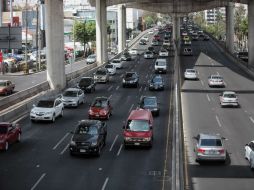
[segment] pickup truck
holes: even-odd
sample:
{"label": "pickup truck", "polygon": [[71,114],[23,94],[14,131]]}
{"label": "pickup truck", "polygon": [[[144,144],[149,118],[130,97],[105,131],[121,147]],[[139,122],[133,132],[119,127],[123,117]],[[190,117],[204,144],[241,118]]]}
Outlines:
{"label": "pickup truck", "polygon": [[15,84],[8,80],[0,80],[0,95],[5,95],[12,94],[14,90],[15,86]]}

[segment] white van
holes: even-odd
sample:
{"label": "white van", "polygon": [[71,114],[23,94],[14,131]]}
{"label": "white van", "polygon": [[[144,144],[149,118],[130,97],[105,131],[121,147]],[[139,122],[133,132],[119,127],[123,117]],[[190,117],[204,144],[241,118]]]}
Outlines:
{"label": "white van", "polygon": [[155,64],[155,73],[166,73],[167,71],[167,63],[166,59],[158,58],[160,59],[156,59]]}

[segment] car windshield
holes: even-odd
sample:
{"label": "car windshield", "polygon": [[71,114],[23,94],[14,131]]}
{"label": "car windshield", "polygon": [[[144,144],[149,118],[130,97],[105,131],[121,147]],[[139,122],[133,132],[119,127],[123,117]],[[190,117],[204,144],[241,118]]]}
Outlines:
{"label": "car windshield", "polygon": [[147,52],[144,54],[152,54],[152,52]]}
{"label": "car windshield", "polygon": [[203,146],[222,146],[222,143],[220,139],[201,139],[201,141],[200,145]]}
{"label": "car windshield", "polygon": [[196,71],[194,70],[185,70],[189,73],[196,73]]}
{"label": "car windshield", "polygon": [[126,130],[127,129],[131,131],[141,131],[139,132],[145,131],[149,131],[150,128],[149,127],[148,121],[142,120],[129,120],[127,124]]}
{"label": "car windshield", "polygon": [[100,100],[95,100],[92,105],[92,107],[94,107],[103,108],[107,106],[107,101],[106,100],[102,100],[98,99]]}
{"label": "car windshield", "polygon": [[48,108],[52,108],[54,105],[54,101],[50,101],[44,100],[46,101],[42,100],[38,102],[37,107]]}
{"label": "car windshield", "polygon": [[0,86],[6,86],[6,82],[0,82]]}
{"label": "car windshield", "polygon": [[93,79],[87,78],[85,79],[81,79],[79,83],[81,85],[82,85],[86,86],[91,84],[91,80]]}
{"label": "car windshield", "polygon": [[120,63],[120,60],[113,60],[112,63]]}
{"label": "car windshield", "polygon": [[157,83],[161,83],[162,82],[162,78],[158,77],[154,77],[152,80],[152,82]]}
{"label": "car windshield", "polygon": [[110,65],[106,65],[105,68],[113,68],[115,66],[108,64]]}
{"label": "car windshield", "polygon": [[165,62],[161,61],[157,61],[156,64],[158,66],[165,66],[166,65]]}
{"label": "car windshield", "polygon": [[7,127],[5,126],[0,126],[0,134],[6,134],[7,132]]}
{"label": "car windshield", "polygon": [[89,55],[88,58],[94,59],[96,56],[97,55]]}
{"label": "car windshield", "polygon": [[81,124],[80,124],[75,132],[75,134],[79,134],[81,135],[85,134],[90,135],[98,135],[98,130],[96,126]]}
{"label": "car windshield", "polygon": [[232,93],[233,94],[224,94],[224,97],[229,98],[236,98],[236,95]]}
{"label": "car windshield", "polygon": [[148,106],[156,106],[157,104],[156,98],[147,97],[143,99],[143,103],[145,107]]}
{"label": "car windshield", "polygon": [[106,75],[106,71],[104,70],[97,70],[96,73],[96,75]]}
{"label": "car windshield", "polygon": [[70,90],[66,91],[63,93],[63,96],[70,97],[77,97],[77,91],[73,91]]}

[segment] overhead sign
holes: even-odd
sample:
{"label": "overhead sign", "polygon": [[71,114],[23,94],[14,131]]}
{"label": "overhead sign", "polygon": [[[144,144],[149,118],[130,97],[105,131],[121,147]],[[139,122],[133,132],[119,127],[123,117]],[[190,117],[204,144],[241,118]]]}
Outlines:
{"label": "overhead sign", "polygon": [[0,27],[0,49],[21,49],[22,47],[22,28],[20,27]]}

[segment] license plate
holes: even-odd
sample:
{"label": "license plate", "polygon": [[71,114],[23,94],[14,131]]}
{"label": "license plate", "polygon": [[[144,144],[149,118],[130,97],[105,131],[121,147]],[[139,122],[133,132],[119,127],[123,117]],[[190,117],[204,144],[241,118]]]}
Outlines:
{"label": "license plate", "polygon": [[134,145],[138,146],[139,145],[141,144],[139,143],[134,143]]}
{"label": "license plate", "polygon": [[99,117],[99,114],[96,114],[96,117]]}
{"label": "license plate", "polygon": [[87,151],[84,149],[80,149],[81,154],[82,153],[85,153]]}

